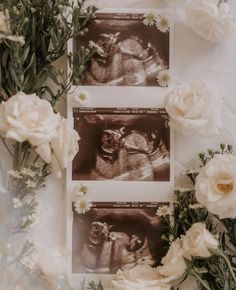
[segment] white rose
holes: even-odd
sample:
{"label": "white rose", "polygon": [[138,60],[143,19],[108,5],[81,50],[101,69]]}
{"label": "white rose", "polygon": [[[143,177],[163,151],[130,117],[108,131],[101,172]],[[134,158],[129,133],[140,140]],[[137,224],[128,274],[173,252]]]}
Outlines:
{"label": "white rose", "polygon": [[182,240],[178,239],[172,243],[169,249],[167,254],[162,260],[162,266],[159,266],[157,269],[160,274],[163,278],[162,282],[163,281],[167,281],[165,282],[177,280],[183,276],[187,269],[187,267],[184,256],[184,251],[182,247]]}
{"label": "white rose", "polygon": [[212,136],[217,135],[222,127],[221,120],[221,110],[223,103],[223,98],[213,90],[204,83],[200,81],[193,81],[188,84],[180,86],[175,89],[167,96],[167,100],[166,109],[170,116],[170,123],[173,128],[177,131],[181,132],[186,135],[192,135],[197,134],[203,137],[208,137]]}
{"label": "white rose", "polygon": [[12,139],[21,142],[28,141],[34,146],[36,146],[36,151],[47,163],[51,163],[51,153],[50,142],[52,138],[56,136],[56,130],[59,124],[60,118],[59,114],[55,114],[51,105],[47,100],[40,99],[37,95],[33,94],[31,95],[27,95],[22,92],[18,92],[18,93],[5,102],[0,103],[0,130],[4,133],[6,138]]}
{"label": "white rose", "polygon": [[218,42],[223,41],[231,37],[235,33],[236,29],[234,18],[229,10],[229,5],[226,3],[221,3],[219,6],[219,1],[211,0],[192,0],[187,9],[188,19],[189,24],[193,31],[205,39],[214,42]]}
{"label": "white rose", "polygon": [[149,266],[139,265],[129,270],[123,271],[118,271],[117,275],[116,276],[116,280],[112,280],[112,287],[105,290],[134,290],[138,289],[153,290],[170,290],[170,286],[162,283],[159,279],[158,275],[155,269]]}
{"label": "white rose", "polygon": [[194,257],[198,257],[207,258],[211,256],[212,255],[209,249],[216,249],[218,246],[218,242],[210,232],[206,229],[206,225],[202,223],[198,222],[198,223],[193,224],[190,229],[186,232],[186,235],[182,237],[183,245],[183,249],[189,254]]}
{"label": "white rose", "polygon": [[78,133],[73,129],[72,129],[67,120],[68,119],[61,119],[59,127],[58,127],[56,136],[52,139],[51,143],[52,151],[53,149],[52,160],[52,167],[54,172],[59,178],[61,175],[61,170],[67,167],[68,162],[71,162],[77,153],[79,149],[78,141],[80,140]]}
{"label": "white rose", "polygon": [[205,206],[209,212],[218,215],[221,219],[228,218],[236,218],[236,158],[232,156],[228,155],[219,155],[214,156],[205,166],[201,168],[196,180],[195,188],[195,192],[198,202]]}

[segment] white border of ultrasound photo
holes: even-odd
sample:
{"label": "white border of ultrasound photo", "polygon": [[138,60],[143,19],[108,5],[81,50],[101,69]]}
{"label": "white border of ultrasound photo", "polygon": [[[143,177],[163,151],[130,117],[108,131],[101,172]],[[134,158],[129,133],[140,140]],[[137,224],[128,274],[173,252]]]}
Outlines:
{"label": "white border of ultrasound photo", "polygon": [[[170,77],[169,88],[173,82],[173,78],[174,74],[173,69],[173,64],[174,52],[173,48],[174,36],[174,22],[173,11],[169,9],[159,9],[155,8],[151,9],[145,9],[137,8],[139,9],[129,8],[124,8],[126,9],[118,8],[103,8],[105,9],[98,10],[97,13],[137,13],[144,14],[152,12],[154,13],[158,13],[159,12],[164,15],[168,16],[170,26],[169,31],[170,38],[169,45],[169,71]],[[72,39],[68,41],[67,47],[68,53],[73,52],[73,39]],[[68,75],[70,74],[71,70],[68,64]],[[117,86],[113,86],[111,87],[115,87]],[[137,86],[140,87],[142,86]]]}
{"label": "white border of ultrasound photo", "polygon": [[[174,153],[173,132],[170,128],[170,182],[144,181],[109,181],[105,180],[99,181],[72,181],[72,164],[68,167],[67,174],[67,244],[70,255],[68,258],[68,273],[75,282],[75,283],[87,276],[98,280],[109,281],[112,276],[108,274],[104,275],[80,274],[72,273],[71,255],[72,243],[72,224],[73,220],[72,209],[72,202],[77,198],[73,191],[76,185],[85,184],[88,188],[88,198],[95,202],[106,202],[113,201],[120,202],[124,201],[129,202],[169,202],[173,193],[174,179]],[[165,108],[165,97],[168,92],[169,91],[154,87],[150,88],[140,87],[93,87],[83,87],[90,95],[90,103],[89,107],[102,107],[115,108],[119,107],[138,108]],[[73,127],[73,119],[72,114],[73,102],[72,97],[68,96],[68,119]],[[79,90],[82,88],[76,88]]]}
{"label": "white border of ultrasound photo", "polygon": [[[169,201],[172,194],[174,181],[174,154],[173,133],[170,127],[170,181],[125,181],[103,180],[72,180],[72,164],[69,165],[67,172],[67,187],[69,193],[74,191],[75,184],[76,185],[84,184],[88,186],[91,199],[97,201],[147,201],[151,202],[156,201]],[[82,87],[89,93],[92,106],[88,107],[113,108],[165,108],[165,98],[167,91],[160,88],[128,87]],[[71,97],[68,97],[68,117],[73,127],[73,118],[72,114],[73,106],[73,101]]]}

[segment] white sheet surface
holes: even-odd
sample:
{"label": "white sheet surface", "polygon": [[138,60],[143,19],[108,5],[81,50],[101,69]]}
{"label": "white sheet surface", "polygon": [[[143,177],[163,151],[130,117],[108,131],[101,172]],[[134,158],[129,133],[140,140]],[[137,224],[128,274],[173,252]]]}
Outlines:
{"label": "white sheet surface", "polygon": [[[183,178],[180,173],[187,167],[194,167],[193,161],[195,154],[210,147],[215,148],[222,142],[229,143],[233,145],[236,151],[236,35],[233,39],[221,44],[212,44],[202,39],[193,33],[186,25],[182,13],[180,9],[175,9],[175,16],[174,55],[174,68],[175,82],[178,84],[189,80],[198,79],[203,80],[215,86],[224,95],[225,99],[223,114],[223,119],[224,127],[220,135],[214,138],[208,139],[204,139],[197,137],[185,137],[175,133],[175,165],[176,183],[180,182]],[[51,247],[65,245],[66,241],[66,218],[65,211],[66,207],[65,176],[60,181],[54,177],[49,177],[47,189],[39,193],[40,206],[39,211],[39,219],[38,223],[34,228],[31,237],[43,246]],[[99,2],[104,8],[117,7],[152,8],[158,8],[163,6],[164,0],[104,0]],[[4,162],[5,169],[9,168],[10,164],[5,149],[0,145],[1,158]],[[59,108],[62,112],[66,113],[66,100],[62,100]],[[231,4],[234,15],[236,15],[236,4],[234,0],[228,1]],[[191,282],[182,289],[189,290],[195,290],[196,289]],[[66,64],[64,59],[59,65],[66,70]]]}

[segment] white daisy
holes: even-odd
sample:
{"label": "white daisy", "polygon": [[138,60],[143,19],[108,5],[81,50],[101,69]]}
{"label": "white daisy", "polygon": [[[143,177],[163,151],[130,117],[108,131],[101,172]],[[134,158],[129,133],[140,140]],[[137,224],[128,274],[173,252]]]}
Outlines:
{"label": "white daisy", "polygon": [[168,32],[170,28],[170,25],[168,17],[165,15],[159,15],[156,20],[156,25],[158,30],[164,33]]}
{"label": "white daisy", "polygon": [[144,19],[143,21],[144,25],[149,26],[150,26],[154,25],[157,18],[155,14],[150,12],[150,13],[145,14],[143,15]]}
{"label": "white daisy", "polygon": [[29,188],[35,189],[37,187],[37,183],[33,181],[29,180],[28,180],[24,183],[26,183],[26,187]]}
{"label": "white daisy", "polygon": [[169,215],[173,214],[172,213],[172,211],[170,207],[168,206],[162,205],[164,206],[161,206],[157,209],[156,214],[156,215],[161,217],[164,216],[162,217]]}
{"label": "white daisy", "polygon": [[161,87],[167,87],[169,86],[170,78],[170,74],[168,69],[163,69],[165,70],[162,70],[158,73],[156,78],[158,83]]}
{"label": "white daisy", "polygon": [[18,198],[13,198],[13,206],[15,209],[18,208],[22,207],[23,205],[20,199]]}
{"label": "white daisy", "polygon": [[83,184],[81,184],[76,186],[75,186],[74,190],[74,194],[78,196],[82,196],[88,193],[88,189],[89,190],[87,186]]}
{"label": "white daisy", "polygon": [[85,106],[89,104],[90,102],[90,97],[89,93],[85,90],[81,90],[77,92],[75,92],[75,95],[73,97],[73,104],[76,106]]}
{"label": "white daisy", "polygon": [[11,170],[8,171],[8,174],[13,177],[19,179],[23,178],[22,177],[19,171],[16,171],[11,169]]}
{"label": "white daisy", "polygon": [[92,205],[92,202],[88,199],[85,197],[81,197],[81,198],[75,201],[74,202],[75,209],[78,214],[84,214],[91,209]]}

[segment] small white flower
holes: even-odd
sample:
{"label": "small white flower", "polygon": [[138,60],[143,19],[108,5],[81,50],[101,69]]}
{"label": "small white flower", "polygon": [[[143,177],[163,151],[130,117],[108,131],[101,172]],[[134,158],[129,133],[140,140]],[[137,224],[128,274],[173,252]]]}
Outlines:
{"label": "small white flower", "polygon": [[36,176],[36,171],[35,173],[32,169],[28,168],[24,168],[26,167],[22,168],[20,172],[22,173],[20,174],[27,176],[32,177],[32,178]]}
{"label": "small white flower", "polygon": [[143,21],[144,25],[149,26],[151,26],[155,24],[157,17],[155,14],[150,12],[151,13],[144,14],[144,19]]}
{"label": "small white flower", "polygon": [[164,206],[161,206],[157,209],[156,214],[158,216],[162,217],[162,216],[164,217],[168,215],[171,215],[172,213],[172,211],[170,207],[168,206],[162,205]]}
{"label": "small white flower", "polygon": [[28,180],[24,183],[26,183],[26,187],[29,188],[35,189],[37,187],[37,183],[31,180]]}
{"label": "small white flower", "polygon": [[82,184],[78,186],[75,186],[74,190],[74,194],[78,196],[82,196],[88,193],[88,189],[89,190],[87,186],[83,184]]}
{"label": "small white flower", "polygon": [[158,83],[161,87],[168,87],[170,82],[170,74],[168,69],[163,69],[165,70],[162,70],[158,73],[156,78]]}
{"label": "small white flower", "polygon": [[73,104],[76,106],[85,106],[89,104],[90,102],[90,93],[89,95],[88,91],[84,90],[80,90],[74,93],[76,94],[73,97]]}
{"label": "small white flower", "polygon": [[23,205],[20,199],[18,198],[13,198],[13,206],[15,209],[18,208],[22,207]]}
{"label": "small white flower", "polygon": [[194,189],[193,185],[187,185],[183,186],[179,186],[175,187],[175,191],[181,192],[182,193],[186,193],[194,190]]}
{"label": "small white flower", "polygon": [[164,33],[168,32],[170,28],[170,23],[168,17],[165,15],[159,15],[156,20],[156,25],[158,29],[158,30]]}
{"label": "small white flower", "polygon": [[92,202],[88,199],[84,197],[81,197],[81,198],[75,201],[74,202],[75,209],[78,214],[84,214],[91,209],[92,205]]}
{"label": "small white flower", "polygon": [[8,171],[8,175],[12,176],[13,177],[18,179],[22,179],[22,177],[20,173],[21,172],[16,171],[11,169],[11,170]]}
{"label": "small white flower", "polygon": [[204,206],[200,204],[196,203],[197,204],[190,204],[189,207],[191,209],[200,209],[204,208]]}
{"label": "small white flower", "polygon": [[21,260],[21,263],[24,265],[25,269],[31,273],[35,272],[38,268],[38,256],[34,254],[31,254],[31,255],[23,257]]}

